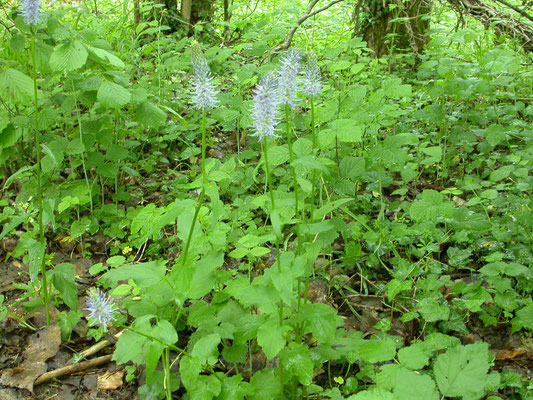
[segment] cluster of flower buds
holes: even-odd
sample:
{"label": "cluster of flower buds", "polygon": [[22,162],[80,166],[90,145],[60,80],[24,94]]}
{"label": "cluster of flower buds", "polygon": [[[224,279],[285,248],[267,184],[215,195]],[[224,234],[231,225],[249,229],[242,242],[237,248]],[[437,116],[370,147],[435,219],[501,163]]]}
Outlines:
{"label": "cluster of flower buds", "polygon": [[[300,63],[302,56],[299,50],[289,49],[283,58],[281,59],[279,72],[277,76],[271,73],[265,76],[259,83],[254,93],[254,107],[253,112],[255,133],[251,136],[257,136],[260,142],[265,138],[278,137],[275,133],[277,124],[279,122],[278,111],[279,106],[284,104],[292,108],[295,104],[299,87],[298,75],[301,67]],[[316,97],[322,88],[320,72],[315,55],[311,52],[308,56],[308,63],[305,70],[305,74],[302,80],[302,92],[311,97]]]}
{"label": "cluster of flower buds", "polygon": [[198,43],[197,42],[193,42],[191,50],[192,54],[191,60],[194,72],[193,77],[193,95],[192,102],[196,109],[204,110],[214,108],[218,102],[216,97],[217,93],[213,84],[210,69]]}
{"label": "cluster of flower buds", "polygon": [[41,5],[39,0],[22,0],[21,14],[23,17],[26,24],[35,26],[40,22],[41,18]]}

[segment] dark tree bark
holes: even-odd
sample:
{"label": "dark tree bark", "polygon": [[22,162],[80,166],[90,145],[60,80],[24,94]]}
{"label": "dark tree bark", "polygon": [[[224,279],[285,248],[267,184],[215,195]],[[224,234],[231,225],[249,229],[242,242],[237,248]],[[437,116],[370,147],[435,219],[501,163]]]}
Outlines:
{"label": "dark tree bark", "polygon": [[357,4],[365,13],[366,17],[360,19],[356,26],[356,35],[360,35],[367,42],[367,46],[374,51],[377,58],[390,53],[394,49],[414,51],[415,55],[421,53],[428,40],[427,32],[429,28],[429,14],[431,10],[431,0],[411,0],[407,1],[383,0],[365,0]]}
{"label": "dark tree bark", "polygon": [[[518,17],[524,18],[529,21],[533,21],[533,15],[529,12],[530,8],[526,5],[522,8],[516,7],[504,0],[495,0],[499,3],[505,6],[505,11],[496,9],[490,1],[484,0],[447,0],[458,13],[469,15],[481,21],[486,29],[493,28],[497,34],[510,36],[516,39],[521,45],[526,52],[533,52],[533,24],[518,19]],[[513,16],[512,12],[516,12]]]}

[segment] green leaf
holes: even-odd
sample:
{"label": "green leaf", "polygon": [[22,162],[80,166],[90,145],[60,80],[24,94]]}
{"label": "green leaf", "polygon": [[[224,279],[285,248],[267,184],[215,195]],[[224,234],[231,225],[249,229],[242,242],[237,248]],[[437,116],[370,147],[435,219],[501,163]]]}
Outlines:
{"label": "green leaf", "polygon": [[108,280],[115,284],[119,281],[133,279],[138,286],[145,288],[159,284],[165,276],[166,271],[166,267],[162,262],[156,261],[151,262],[129,265],[125,265],[109,271],[102,275],[101,279]]}
{"label": "green leaf", "polygon": [[220,335],[216,334],[209,334],[200,338],[195,344],[191,352],[191,356],[197,358],[210,365],[214,365],[217,361],[219,356],[218,347],[221,341]]}
{"label": "green leaf", "polygon": [[352,198],[345,198],[343,199],[339,199],[328,203],[323,206],[315,212],[314,216],[315,220],[321,220],[324,216],[328,214],[337,208],[353,200]]}
{"label": "green leaf", "polygon": [[361,142],[362,138],[363,131],[363,127],[356,120],[352,119],[337,119],[329,124],[329,127],[333,133],[338,139],[339,141],[351,143]]}
{"label": "green leaf", "polygon": [[1,77],[0,82],[0,87],[5,90],[17,100],[19,101],[23,101],[28,99],[34,97],[34,90],[33,81],[30,77],[23,73],[17,70],[11,68],[7,68],[4,72]]}
{"label": "green leaf", "polygon": [[421,369],[426,366],[429,362],[429,358],[431,354],[424,346],[422,343],[414,343],[407,347],[403,348],[398,351],[398,359],[402,365],[412,370]]}
{"label": "green leaf", "polygon": [[223,252],[215,252],[217,253],[212,253],[198,261],[196,264],[195,270],[193,275],[189,292],[189,297],[192,299],[197,299],[203,297],[213,289],[215,278],[215,270],[221,267],[224,261],[224,256]]}
{"label": "green leaf", "polygon": [[88,54],[84,45],[78,41],[72,41],[72,42],[63,44],[55,48],[50,57],[50,65],[55,72],[60,72],[64,71],[69,72],[80,68],[85,65]]}
{"label": "green leaf", "polygon": [[434,222],[437,217],[451,216],[453,212],[453,206],[449,203],[444,201],[444,196],[440,193],[434,190],[424,190],[421,196],[421,200],[412,203],[409,210],[411,217],[416,221],[429,221]]}
{"label": "green leaf", "polygon": [[262,324],[257,333],[257,341],[263,350],[268,360],[271,360],[278,355],[285,345],[286,341],[284,335],[284,331],[290,329],[287,325],[280,326],[278,319],[272,317]]}
{"label": "green leaf", "polygon": [[363,391],[349,397],[347,400],[407,400],[405,399],[400,399],[394,394],[390,392],[384,390],[380,388],[375,388],[377,389],[367,390]]}
{"label": "green leaf", "polygon": [[348,156],[343,158],[340,162],[339,169],[341,176],[346,179],[360,179],[366,171],[365,162],[365,157],[354,157]]}
{"label": "green leaf", "polygon": [[296,376],[302,385],[307,386],[312,383],[314,368],[313,361],[308,347],[294,342],[291,342],[288,346],[283,349],[280,354],[280,362],[283,369],[291,375]]}
{"label": "green leaf", "polygon": [[113,54],[103,49],[91,46],[88,46],[89,51],[95,55],[99,59],[108,63],[112,66],[116,68],[121,70],[125,68],[125,65],[123,61],[119,58]]}
{"label": "green leaf", "polygon": [[497,182],[505,179],[509,177],[512,172],[514,171],[515,167],[511,166],[507,165],[509,166],[504,166],[494,171],[490,174],[490,180],[494,182]]}
{"label": "green leaf", "polygon": [[302,306],[301,312],[304,317],[305,315],[305,321],[308,325],[308,331],[322,343],[330,343],[334,340],[337,327],[342,326],[343,323],[341,318],[337,314],[335,310],[326,304],[318,303],[307,303]]}
{"label": "green leaf", "polygon": [[103,107],[117,109],[129,103],[131,99],[131,93],[125,88],[115,83],[107,81],[104,81],[100,86],[97,93],[97,98],[100,103]]}
{"label": "green leaf", "polygon": [[144,102],[139,105],[136,112],[136,119],[139,123],[145,127],[150,128],[157,129],[165,122],[167,118],[167,114],[154,104],[150,102]]}
{"label": "green leaf", "polygon": [[461,345],[451,349],[438,356],[433,369],[437,383],[442,395],[449,397],[461,397],[464,399],[477,399],[483,396],[488,377],[487,373],[489,369],[489,360],[488,343],[479,342],[474,344],[463,346]]}
{"label": "green leaf", "polygon": [[267,147],[267,154],[269,163],[271,168],[275,167],[286,162],[290,159],[289,151],[287,146],[275,146],[271,145]]}
{"label": "green leaf", "polygon": [[385,80],[382,85],[382,88],[387,96],[392,98],[411,97],[412,95],[412,89],[411,85],[405,84],[401,84],[401,78],[391,78]]}
{"label": "green leaf", "polygon": [[434,381],[427,375],[417,373],[404,368],[400,368],[396,375],[396,377],[393,392],[399,399],[420,400],[439,400],[439,395]]}
{"label": "green leaf", "polygon": [[359,354],[362,360],[370,363],[374,363],[386,361],[390,360],[394,358],[396,353],[396,343],[392,337],[386,336],[388,337],[377,339],[379,338],[374,338],[361,346],[359,350]]}
{"label": "green leaf", "polygon": [[53,286],[61,293],[61,297],[67,306],[73,310],[78,310],[78,291],[75,279],[76,274],[73,265],[69,263],[62,263],[54,266],[53,277]]}
{"label": "green leaf", "polygon": [[423,298],[418,305],[418,310],[424,319],[428,322],[434,322],[444,320],[448,320],[450,313],[450,308],[444,304],[440,304],[434,299],[427,298]]}

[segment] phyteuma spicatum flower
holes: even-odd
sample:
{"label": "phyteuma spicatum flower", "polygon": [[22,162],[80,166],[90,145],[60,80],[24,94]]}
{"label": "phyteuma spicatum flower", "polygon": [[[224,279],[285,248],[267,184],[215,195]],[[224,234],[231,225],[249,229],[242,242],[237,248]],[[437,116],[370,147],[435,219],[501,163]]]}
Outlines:
{"label": "phyteuma spicatum flower", "polygon": [[41,18],[41,5],[39,0],[22,0],[21,13],[23,17],[26,24],[35,26],[40,22]]}
{"label": "phyteuma spicatum flower", "polygon": [[302,92],[306,95],[312,97],[316,97],[322,89],[321,77],[320,70],[317,63],[317,58],[314,52],[310,52],[307,57],[307,64],[305,70],[304,77],[302,83]]}
{"label": "phyteuma spicatum flower", "polygon": [[112,301],[106,294],[98,289],[93,288],[89,292],[89,296],[87,299],[87,308],[84,309],[90,312],[88,318],[95,325],[99,325],[103,327],[106,327],[108,323],[115,320],[116,305]]}
{"label": "phyteuma spicatum flower", "polygon": [[297,49],[289,49],[281,60],[279,76],[279,86],[282,99],[280,103],[289,105],[292,109],[294,105],[298,88],[298,83],[297,76],[301,68],[300,61],[302,57],[301,52]]}
{"label": "phyteuma spicatum flower", "polygon": [[210,69],[198,43],[196,41],[191,44],[191,61],[194,73],[192,87],[193,85],[192,102],[195,108],[202,110],[214,108],[218,101],[216,98],[217,93],[213,84]]}
{"label": "phyteuma spicatum flower", "polygon": [[278,78],[275,73],[270,72],[262,78],[254,91],[253,121],[253,128],[255,133],[250,136],[256,136],[260,142],[266,138],[278,137],[275,133],[276,127],[279,122],[279,117],[280,93],[278,83]]}

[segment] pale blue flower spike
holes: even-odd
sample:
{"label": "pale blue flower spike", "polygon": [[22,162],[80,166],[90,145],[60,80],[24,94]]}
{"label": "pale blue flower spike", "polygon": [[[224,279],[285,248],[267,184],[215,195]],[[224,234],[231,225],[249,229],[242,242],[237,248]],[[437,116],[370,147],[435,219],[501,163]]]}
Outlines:
{"label": "pale blue flower spike", "polygon": [[297,76],[301,68],[300,61],[302,57],[301,52],[296,49],[289,49],[281,60],[279,76],[279,83],[282,99],[282,104],[286,104],[293,109],[296,99],[296,94],[298,90],[298,81]]}
{"label": "pale blue flower spike", "polygon": [[210,70],[206,60],[202,53],[198,43],[193,43],[192,48],[192,55],[191,60],[194,72],[193,77],[193,92],[192,103],[195,108],[202,110],[214,108],[218,102],[216,97],[217,93],[213,84]]}
{"label": "pale blue flower spike", "polygon": [[254,92],[253,121],[254,119],[253,128],[255,133],[251,135],[258,137],[259,142],[266,138],[280,137],[275,134],[277,124],[279,123],[279,107],[281,103],[280,92],[278,84],[279,78],[273,73],[269,73],[261,79]]}
{"label": "pale blue flower spike", "polygon": [[111,299],[103,292],[98,289],[91,289],[89,295],[87,299],[87,307],[85,310],[89,311],[89,319],[93,320],[96,324],[101,326],[106,327],[108,323],[114,321],[115,319],[116,306],[113,304]]}
{"label": "pale blue flower spike", "polygon": [[40,22],[41,18],[41,5],[39,0],[22,0],[22,7],[21,14],[23,17],[26,24],[35,26]]}
{"label": "pale blue flower spike", "polygon": [[316,97],[320,92],[322,90],[321,77],[320,71],[317,62],[316,55],[313,53],[308,53],[308,61],[306,66],[305,73],[302,84],[302,92],[306,95],[312,97]]}

